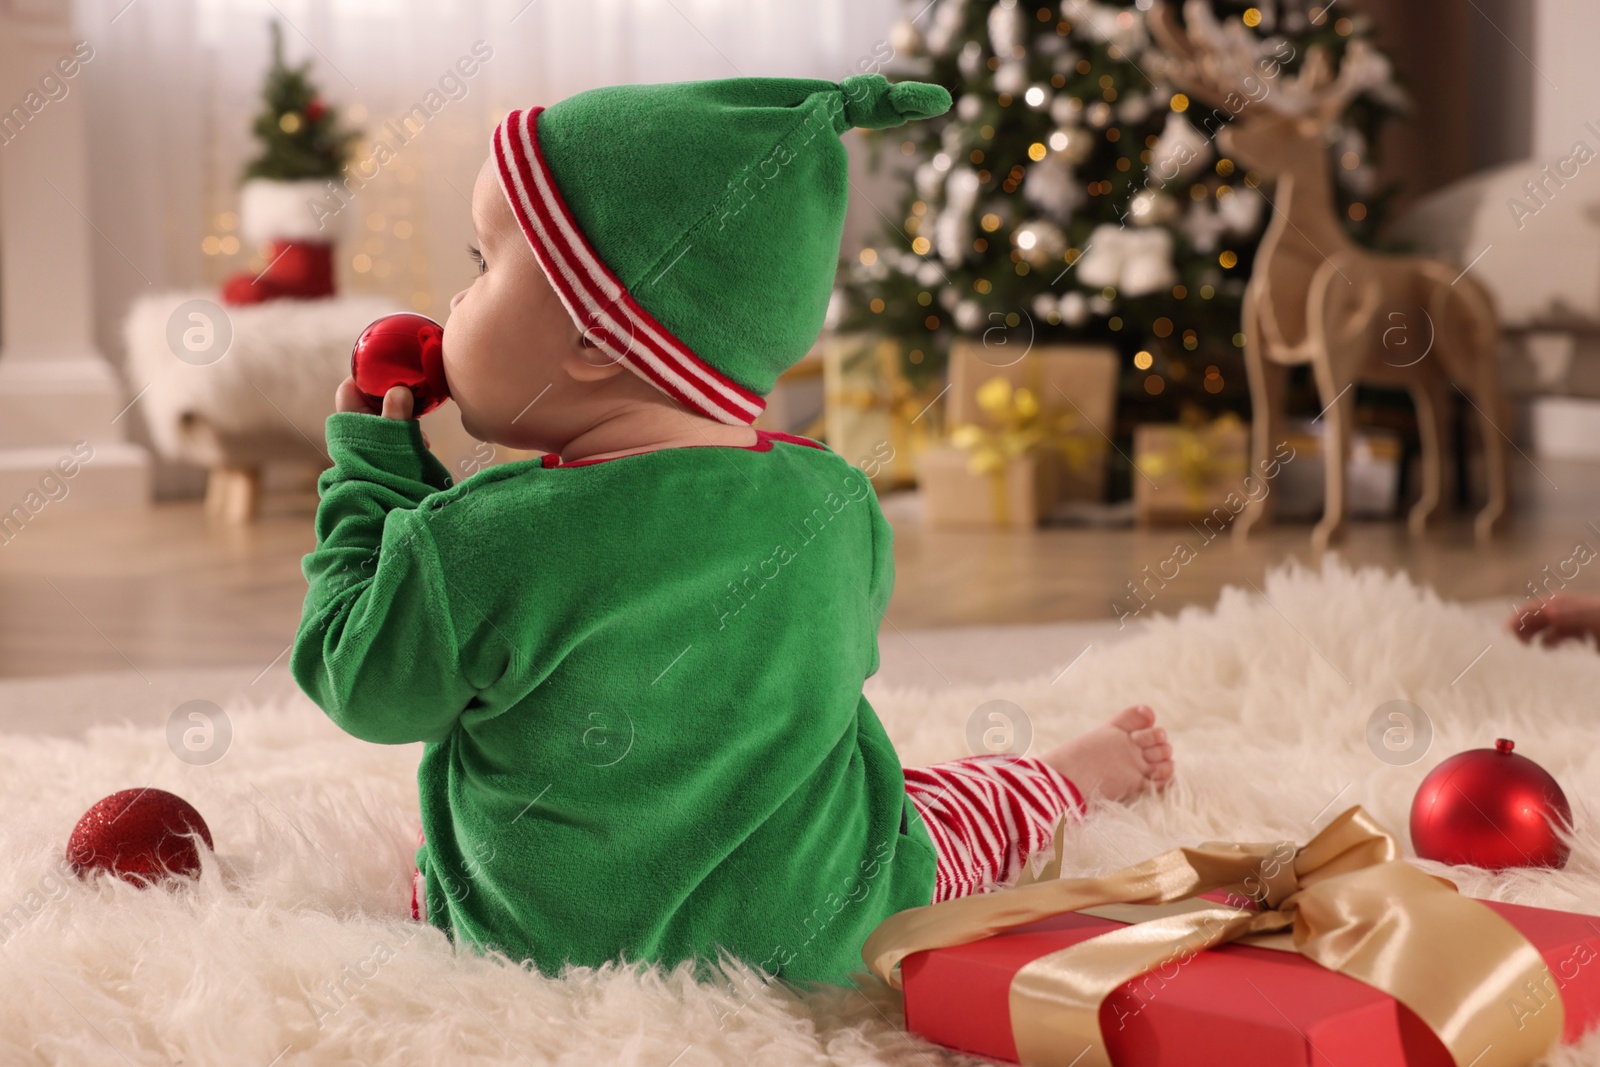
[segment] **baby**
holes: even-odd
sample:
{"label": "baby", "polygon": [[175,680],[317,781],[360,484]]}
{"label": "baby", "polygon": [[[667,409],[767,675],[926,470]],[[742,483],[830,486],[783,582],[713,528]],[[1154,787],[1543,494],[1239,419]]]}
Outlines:
{"label": "baby", "polygon": [[1515,607],[1505,623],[1506,628],[1527,645],[1536,641],[1545,646],[1553,646],[1569,640],[1584,640],[1591,637],[1600,639],[1600,597],[1583,594],[1557,592],[1547,598],[1539,598],[1536,606]]}
{"label": "baby", "polygon": [[451,301],[443,364],[465,428],[478,440],[547,454],[488,468],[457,484],[427,449],[402,386],[373,413],[350,379],[340,386],[326,435],[333,466],[321,476],[316,549],[303,561],[309,589],[290,664],[300,686],[346,732],[373,743],[424,743],[418,775],[422,824],[415,912],[456,940],[558,973],[565,963],[715,961],[723,951],[790,981],[847,982],[869,932],[892,912],[1012,883],[1061,817],[1093,796],[1124,799],[1172,778],[1171,751],[1149,708],[1135,707],[1041,757],[988,755],[904,770],[861,685],[878,668],[877,631],[893,585],[892,534],[865,474],[815,440],[751,427],[778,375],[805,355],[820,331],[837,264],[848,183],[842,131],[940,115],[951,103],[943,88],[859,74],[842,82],[754,79],[598,89],[504,119],[472,193],[478,278]]}

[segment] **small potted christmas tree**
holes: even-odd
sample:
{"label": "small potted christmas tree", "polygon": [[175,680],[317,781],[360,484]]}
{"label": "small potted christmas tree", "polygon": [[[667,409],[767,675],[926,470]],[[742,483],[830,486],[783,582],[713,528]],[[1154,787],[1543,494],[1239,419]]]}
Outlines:
{"label": "small potted christmas tree", "polygon": [[324,199],[328,180],[339,178],[360,131],[344,129],[308,77],[310,62],[292,68],[284,63],[281,26],[272,23],[273,60],[264,85],[262,105],[252,129],[262,151],[244,170],[241,194],[241,230],[246,241],[264,248],[265,270],[238,274],[226,279],[221,293],[226,304],[248,304],[281,297],[312,299],[334,295],[333,235],[311,205]]}

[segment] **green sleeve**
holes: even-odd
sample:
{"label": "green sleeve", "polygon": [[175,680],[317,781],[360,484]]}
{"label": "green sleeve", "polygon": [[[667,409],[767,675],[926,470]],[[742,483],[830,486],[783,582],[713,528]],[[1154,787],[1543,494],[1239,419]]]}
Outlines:
{"label": "green sleeve", "polygon": [[[867,483],[868,502],[871,515],[873,560],[871,584],[868,593],[873,620],[880,626],[891,597],[894,583],[893,528],[882,513],[877,496],[865,474],[856,468],[855,472]],[[867,677],[875,674],[879,666],[878,642],[875,636]]]}
{"label": "green sleeve", "polygon": [[347,733],[373,743],[394,744],[443,740],[476,693],[462,669],[462,651],[452,616],[446,577],[429,526],[438,514],[426,499],[450,486],[449,473],[423,445],[417,423],[343,412],[327,420],[327,443],[333,466],[320,477],[315,549],[302,562],[309,588],[289,664],[299,686]]}

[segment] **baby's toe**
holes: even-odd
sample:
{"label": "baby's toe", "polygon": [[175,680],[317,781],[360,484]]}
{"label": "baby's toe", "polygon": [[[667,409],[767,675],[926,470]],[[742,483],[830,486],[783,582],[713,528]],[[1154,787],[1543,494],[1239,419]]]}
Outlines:
{"label": "baby's toe", "polygon": [[1168,739],[1166,729],[1159,727],[1150,727],[1132,731],[1129,735],[1132,742],[1137,746],[1144,747],[1166,743]]}
{"label": "baby's toe", "polygon": [[1157,764],[1165,762],[1170,762],[1173,754],[1172,746],[1168,744],[1147,745],[1142,751],[1147,764]]}
{"label": "baby's toe", "polygon": [[1155,721],[1155,712],[1147,706],[1140,705],[1127,708],[1118,713],[1109,720],[1109,724],[1130,733],[1152,727]]}

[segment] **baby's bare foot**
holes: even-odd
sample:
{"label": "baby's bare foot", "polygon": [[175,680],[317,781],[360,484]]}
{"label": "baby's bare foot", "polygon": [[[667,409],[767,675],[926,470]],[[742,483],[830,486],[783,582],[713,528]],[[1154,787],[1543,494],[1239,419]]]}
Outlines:
{"label": "baby's bare foot", "polygon": [[1111,800],[1125,800],[1149,786],[1162,790],[1174,775],[1172,752],[1165,730],[1155,726],[1155,713],[1148,706],[1135,706],[1118,713],[1101,726],[1046,753],[1043,759],[1072,782],[1087,799],[1093,794]]}

